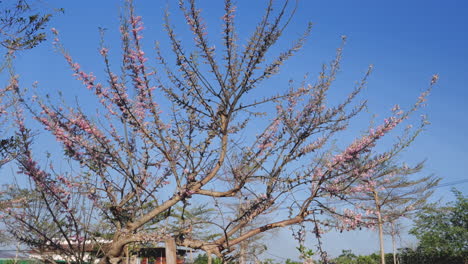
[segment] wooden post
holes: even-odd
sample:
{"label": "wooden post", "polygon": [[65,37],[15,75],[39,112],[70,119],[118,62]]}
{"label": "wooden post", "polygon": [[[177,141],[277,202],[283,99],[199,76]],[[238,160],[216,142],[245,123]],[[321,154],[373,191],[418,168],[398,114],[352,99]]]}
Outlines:
{"label": "wooden post", "polygon": [[176,248],[175,239],[172,237],[165,239],[165,246],[166,260],[166,264],[177,264],[177,252]]}

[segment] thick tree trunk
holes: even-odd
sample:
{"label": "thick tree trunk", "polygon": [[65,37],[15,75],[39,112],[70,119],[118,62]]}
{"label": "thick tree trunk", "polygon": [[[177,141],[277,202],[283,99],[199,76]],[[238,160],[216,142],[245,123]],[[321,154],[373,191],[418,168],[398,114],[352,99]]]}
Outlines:
{"label": "thick tree trunk", "polygon": [[113,241],[110,245],[105,246],[105,256],[100,259],[99,264],[106,264],[113,263],[111,264],[125,263],[125,259],[127,244],[131,242],[133,242],[116,233],[114,236]]}
{"label": "thick tree trunk", "polygon": [[117,248],[106,253],[106,255],[99,260],[99,264],[109,264],[109,263],[113,264],[117,264],[122,261],[123,250],[119,251],[118,252]]}
{"label": "thick tree trunk", "polygon": [[175,239],[172,237],[171,237],[165,240],[165,242],[166,264],[176,264],[177,262],[177,253]]}

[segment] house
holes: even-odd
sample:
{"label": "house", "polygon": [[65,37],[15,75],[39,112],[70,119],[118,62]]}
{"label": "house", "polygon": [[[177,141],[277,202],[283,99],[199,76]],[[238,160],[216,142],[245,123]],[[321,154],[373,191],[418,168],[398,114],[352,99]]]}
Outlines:
{"label": "house", "polygon": [[[147,247],[139,249],[134,256],[136,257],[135,262],[130,264],[166,264],[166,248],[163,246],[156,247]],[[186,255],[189,250],[185,249],[177,249],[177,264],[184,264]]]}
{"label": "house", "polygon": [[[151,246],[143,245],[136,246],[126,251],[126,259],[123,263],[130,264],[166,264],[166,247],[164,243],[157,243]],[[100,249],[110,243],[110,240],[98,239],[99,240],[86,241],[83,248],[84,252],[84,259],[88,261],[97,263],[99,259]],[[53,260],[58,263],[71,262],[67,260],[54,249],[48,249],[50,250],[35,251],[28,256],[32,259],[41,260],[46,259]],[[177,264],[185,264],[185,257],[190,250],[186,248],[177,248],[176,251]],[[68,245],[65,241],[60,243],[65,247],[68,247]],[[77,241],[76,244],[78,246]]]}

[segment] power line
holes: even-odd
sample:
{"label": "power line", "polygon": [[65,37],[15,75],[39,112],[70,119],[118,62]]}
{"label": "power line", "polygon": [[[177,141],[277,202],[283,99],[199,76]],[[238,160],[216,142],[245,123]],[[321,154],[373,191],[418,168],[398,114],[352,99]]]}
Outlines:
{"label": "power line", "polygon": [[[441,184],[434,187],[432,188],[441,188],[451,186],[468,182],[468,179],[459,179],[461,180],[457,180]],[[330,205],[334,205],[336,206],[348,204],[350,203],[346,201],[333,201],[327,204]],[[284,207],[279,207],[278,210],[280,211],[289,210],[292,208],[288,206]],[[233,213],[234,211],[232,212],[224,211],[222,212],[227,214],[229,213]],[[214,211],[213,213],[215,213]]]}
{"label": "power line", "polygon": [[468,179],[463,179],[461,180],[460,180],[449,182],[442,184],[438,185],[432,188],[439,188],[443,187],[452,186],[454,185],[468,182]]}
{"label": "power line", "polygon": [[268,251],[263,252],[265,253],[272,256],[280,259],[287,260],[287,258],[282,257],[268,252]]}

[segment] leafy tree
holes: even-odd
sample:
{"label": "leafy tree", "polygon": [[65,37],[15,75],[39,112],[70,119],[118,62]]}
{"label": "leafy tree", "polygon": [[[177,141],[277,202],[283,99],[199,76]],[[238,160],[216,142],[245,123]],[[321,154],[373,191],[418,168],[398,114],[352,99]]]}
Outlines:
{"label": "leafy tree", "polygon": [[[353,254],[351,250],[343,250],[341,255],[331,260],[330,263],[337,264],[379,264],[381,261],[380,254],[373,253],[369,255],[362,255],[356,256],[358,255]],[[393,262],[392,258],[392,254],[386,254],[385,257],[385,264],[389,264]]]}
{"label": "leafy tree", "polygon": [[[193,263],[194,264],[207,264],[208,262],[209,256],[208,258],[207,254],[201,254],[196,257]],[[217,258],[213,258],[212,261],[213,264],[219,264],[223,263],[221,259]]]}
{"label": "leafy tree", "polygon": [[417,216],[414,226],[409,232],[419,239],[418,251],[428,255],[439,255],[459,257],[463,257],[465,261],[468,261],[468,198],[454,188],[453,192],[457,200],[444,206],[429,206]]}
{"label": "leafy tree", "polygon": [[352,250],[342,250],[342,254],[335,259],[333,261],[337,263],[338,264],[352,264],[356,263],[357,256],[350,251]]}
{"label": "leafy tree", "polygon": [[[388,161],[383,162],[376,167],[365,177],[360,178],[354,187],[349,189],[351,201],[356,202],[356,206],[365,213],[364,218],[373,222],[377,225],[379,233],[380,253],[381,264],[385,264],[384,237],[384,225],[391,225],[403,217],[408,217],[422,209],[425,205],[428,197],[432,195],[433,189],[441,179],[431,176],[419,177],[415,174],[421,171],[424,163],[420,163],[413,167],[410,167],[405,164],[398,165],[391,161],[391,157],[395,157],[402,149],[397,149],[387,157],[382,157]],[[415,132],[408,141],[412,141],[417,135]],[[396,261],[396,248],[394,245],[394,256]]]}
{"label": "leafy tree", "polygon": [[[420,109],[430,91],[425,91],[407,111],[395,110],[379,125],[358,136],[342,151],[336,150],[331,142],[365,106],[366,102],[355,102],[357,96],[366,84],[370,69],[358,84],[338,105],[327,105],[327,94],[340,68],[342,49],[338,49],[336,57],[329,66],[325,66],[314,84],[290,82],[287,90],[262,90],[264,98],[253,98],[254,91],[260,91],[262,82],[277,74],[286,61],[301,49],[310,31],[310,25],[292,47],[275,56],[272,50],[291,19],[293,12],[288,12],[288,0],[278,10],[270,0],[259,23],[245,43],[239,40],[234,22],[236,11],[232,1],[226,0],[221,22],[223,47],[218,49],[209,41],[206,26],[194,0],[180,1],[179,8],[195,38],[192,46],[179,40],[167,14],[165,27],[174,57],[167,57],[163,50],[157,49],[158,65],[150,66],[141,43],[143,24],[129,0],[121,27],[123,53],[122,72],[116,73],[111,66],[111,50],[103,46],[100,50],[107,75],[102,83],[93,74],[85,72],[62,45],[55,29],[57,49],[62,52],[74,75],[96,98],[98,112],[59,104],[39,97],[30,101],[24,94],[25,105],[44,128],[53,134],[74,167],[68,171],[55,171],[53,159],[48,160],[47,167],[40,167],[32,150],[30,130],[25,127],[23,116],[17,115],[20,150],[16,159],[22,173],[28,176],[39,194],[43,205],[41,214],[48,216],[56,231],[52,237],[32,222],[37,216],[20,210],[9,210],[10,227],[18,238],[31,245],[42,243],[53,245],[72,261],[79,263],[85,262],[79,251],[73,252],[72,248],[83,248],[97,231],[91,225],[101,223],[111,228],[111,243],[102,247],[101,263],[115,263],[121,260],[128,245],[161,241],[171,236],[178,245],[205,251],[210,262],[212,253],[224,261],[230,258],[239,244],[262,233],[278,228],[314,222],[316,213],[323,211],[342,215],[341,227],[357,228],[358,215],[348,211],[343,213],[329,204],[329,201],[346,199],[353,184],[388,160],[392,153],[409,145],[408,137],[400,137],[391,149],[378,154],[375,148],[379,140]],[[241,192],[252,193],[245,200],[242,212],[222,212],[223,216],[210,221],[208,229],[221,236],[200,239],[184,226],[176,227],[167,224],[176,218],[171,213],[174,208],[189,208],[204,203],[214,207],[236,201]],[[289,207],[289,215],[276,214],[279,206]],[[267,223],[255,220],[266,215]],[[370,154],[377,158],[361,159]],[[66,241],[67,248],[56,242]],[[255,138],[250,132],[259,130]],[[430,86],[438,79],[434,75]],[[267,109],[265,114],[258,109]]]}
{"label": "leafy tree", "polygon": [[275,259],[268,258],[262,261],[259,262],[262,264],[280,264],[280,262],[273,260]]}
{"label": "leafy tree", "polygon": [[429,263],[434,264],[465,264],[467,260],[466,261],[466,256],[455,256],[444,252],[440,252],[435,254],[429,253],[424,251],[420,248],[413,249],[409,248],[404,248],[399,251],[398,257],[401,264],[425,264]]}

